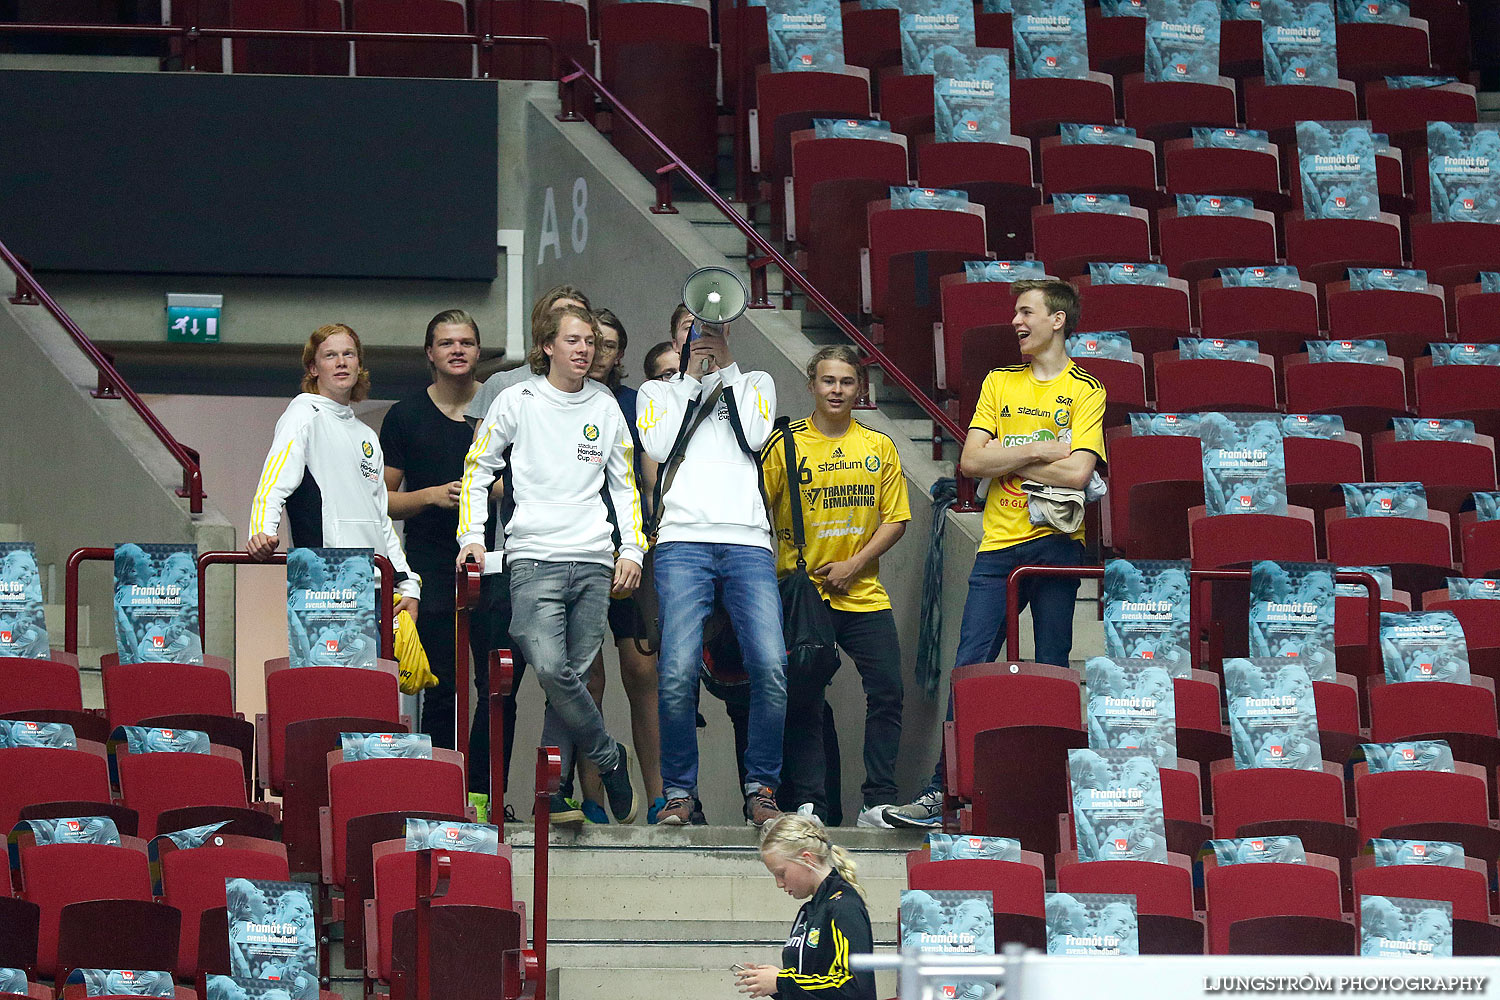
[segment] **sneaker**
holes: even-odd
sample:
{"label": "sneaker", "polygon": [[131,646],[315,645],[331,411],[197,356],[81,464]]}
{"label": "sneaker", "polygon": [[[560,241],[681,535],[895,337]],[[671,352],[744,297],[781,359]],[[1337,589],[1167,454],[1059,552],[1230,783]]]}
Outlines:
{"label": "sneaker", "polygon": [[882,813],[884,820],[893,827],[927,829],[940,827],[942,823],[942,794],[940,790],[932,789],[922,793],[911,803],[897,807],[886,807]]}
{"label": "sneaker", "polygon": [[489,797],[486,793],[470,792],[468,796],[468,804],[475,810],[476,822],[486,825],[489,821]]}
{"label": "sneaker", "polygon": [[887,822],[884,816],[885,810],[895,807],[884,805],[875,805],[862,810],[857,819],[856,826],[863,828],[880,828],[889,829],[893,828],[891,823]]}
{"label": "sneaker", "polygon": [[648,807],[646,820],[648,825],[655,825],[660,811],[666,804],[666,800],[663,796],[658,796],[650,803]]}
{"label": "sneaker", "polygon": [[610,821],[604,807],[594,801],[585,799],[581,803],[581,808],[584,814],[586,824],[607,825]]}
{"label": "sneaker", "polygon": [[638,800],[630,775],[630,758],[628,750],[623,744],[616,744],[619,748],[619,756],[615,766],[607,770],[600,769],[600,778],[608,799],[610,811],[618,823],[629,824],[635,820],[638,810]]}
{"label": "sneaker", "polygon": [[695,797],[692,806],[689,816],[690,825],[697,826],[706,826],[708,825],[701,800]]}
{"label": "sneaker", "polygon": [[760,828],[782,814],[776,804],[774,790],[762,787],[746,796],[744,809],[747,825]]}
{"label": "sneaker", "polygon": [[796,811],[798,815],[808,818],[816,820],[821,823],[822,819],[815,811],[815,805],[811,802],[805,802],[800,805]]}
{"label": "sneaker", "polygon": [[655,823],[659,825],[681,826],[690,824],[693,800],[683,797],[675,797],[667,800],[658,812]]}
{"label": "sneaker", "polygon": [[550,822],[555,825],[580,825],[584,823],[585,816],[580,805],[576,800],[569,798],[558,792],[550,795]]}

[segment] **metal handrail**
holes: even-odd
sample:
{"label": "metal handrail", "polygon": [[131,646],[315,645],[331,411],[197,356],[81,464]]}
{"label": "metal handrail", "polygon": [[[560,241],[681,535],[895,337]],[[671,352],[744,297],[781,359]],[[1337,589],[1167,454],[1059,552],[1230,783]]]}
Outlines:
{"label": "metal handrail", "polygon": [[[783,255],[701,177],[680,158],[590,72],[575,59],[568,58],[572,69],[558,81],[562,90],[563,110],[556,118],[564,123],[586,121],[576,110],[575,84],[581,80],[614,109],[615,117],[628,122],[667,162],[658,171],[658,207],[661,207],[663,183],[668,191],[672,172],[682,176],[726,218],[744,234],[750,246],[760,257],[751,256],[752,286],[757,304],[764,299],[763,279],[755,274],[772,263],[852,341],[867,355],[868,362],[879,367],[944,431],[962,446],[967,433],[873,343]],[[959,501],[955,510],[974,510],[974,482],[956,470]]]}
{"label": "metal handrail", "polygon": [[196,10],[190,10],[189,25],[96,25],[92,24],[0,22],[0,35],[33,34],[151,38],[181,38],[184,44],[183,55],[184,70],[196,71],[198,44],[201,40],[224,39],[264,39],[294,41],[385,41],[477,45],[482,53],[480,79],[492,79],[494,50],[495,45],[532,45],[550,50],[554,77],[558,75],[558,43],[551,38],[539,35],[496,35],[484,30],[467,33],[407,32],[379,32],[348,30],[207,27],[197,25]]}
{"label": "metal handrail", "polygon": [[123,398],[142,420],[183,469],[183,486],[176,490],[176,496],[188,498],[190,513],[202,514],[205,494],[198,454],[179,442],[114,367],[109,357],[99,349],[37,281],[29,269],[4,243],[0,241],[0,257],[16,276],[16,291],[9,301],[19,305],[41,305],[57,321],[99,373],[98,388],[92,393],[97,398]]}

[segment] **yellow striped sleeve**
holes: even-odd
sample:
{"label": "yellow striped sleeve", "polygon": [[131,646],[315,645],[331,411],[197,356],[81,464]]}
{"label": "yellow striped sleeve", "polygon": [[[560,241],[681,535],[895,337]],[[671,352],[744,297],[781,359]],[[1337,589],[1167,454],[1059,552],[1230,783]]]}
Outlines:
{"label": "yellow striped sleeve", "polygon": [[493,424],[488,424],[474,442],[466,455],[460,496],[458,533],[460,537],[471,530],[473,503],[472,499],[473,479],[478,467],[479,459],[486,453],[493,430]]}
{"label": "yellow striped sleeve", "polygon": [[263,470],[262,475],[253,500],[250,518],[250,530],[252,535],[265,533],[265,523],[269,496],[289,456],[294,441],[289,440],[281,451],[269,455]]}
{"label": "yellow striped sleeve", "polygon": [[834,946],[833,960],[827,973],[820,975],[802,975],[791,969],[781,970],[780,975],[786,977],[803,990],[808,991],[839,988],[848,982],[852,977],[849,960],[850,945],[846,936],[840,931],[835,922],[830,919],[829,928]]}

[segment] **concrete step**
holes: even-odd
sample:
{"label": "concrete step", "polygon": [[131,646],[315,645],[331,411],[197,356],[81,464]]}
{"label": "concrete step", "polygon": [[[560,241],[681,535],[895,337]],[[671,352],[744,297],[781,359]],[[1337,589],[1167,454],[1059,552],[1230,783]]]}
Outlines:
{"label": "concrete step", "polygon": [[[771,879],[760,859],[755,832],[746,827],[702,827],[670,829],[639,826],[588,827],[576,834],[555,830],[549,843],[549,938],[558,941],[750,942],[779,943],[796,908]],[[869,899],[877,942],[894,942],[900,890],[905,887],[905,853],[924,842],[921,832],[839,829],[834,838],[853,854]],[[530,904],[533,863],[531,827],[522,827],[506,838],[516,848],[515,871],[518,894]]]}
{"label": "concrete step", "polygon": [[[610,1000],[656,1000],[663,996],[691,996],[705,1000],[734,1000],[738,997],[730,967],[737,963],[779,963],[781,938],[772,944],[757,947],[731,944],[561,944],[548,946],[549,977],[548,996],[561,1000],[609,996]],[[877,996],[893,996],[896,990],[895,972],[877,974]],[[877,947],[877,952],[892,950]]]}
{"label": "concrete step", "polygon": [[[61,647],[66,619],[66,608],[62,603],[54,604],[49,603],[43,605],[44,616],[48,626],[49,636],[54,646]],[[79,605],[78,639],[80,646],[88,646],[91,641],[91,605]]]}

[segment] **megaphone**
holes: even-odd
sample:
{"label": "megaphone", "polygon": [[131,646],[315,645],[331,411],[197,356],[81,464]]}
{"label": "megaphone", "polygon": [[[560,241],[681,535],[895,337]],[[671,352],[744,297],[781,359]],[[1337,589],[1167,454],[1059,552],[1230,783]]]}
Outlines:
{"label": "megaphone", "polygon": [[[722,332],[723,327],[738,317],[745,311],[748,301],[748,291],[736,274],[722,267],[708,266],[696,270],[689,275],[682,288],[681,300],[695,320],[684,345],[680,368],[685,372],[692,342],[707,332],[717,334]],[[711,363],[706,357],[701,366],[702,373],[706,373]]]}

